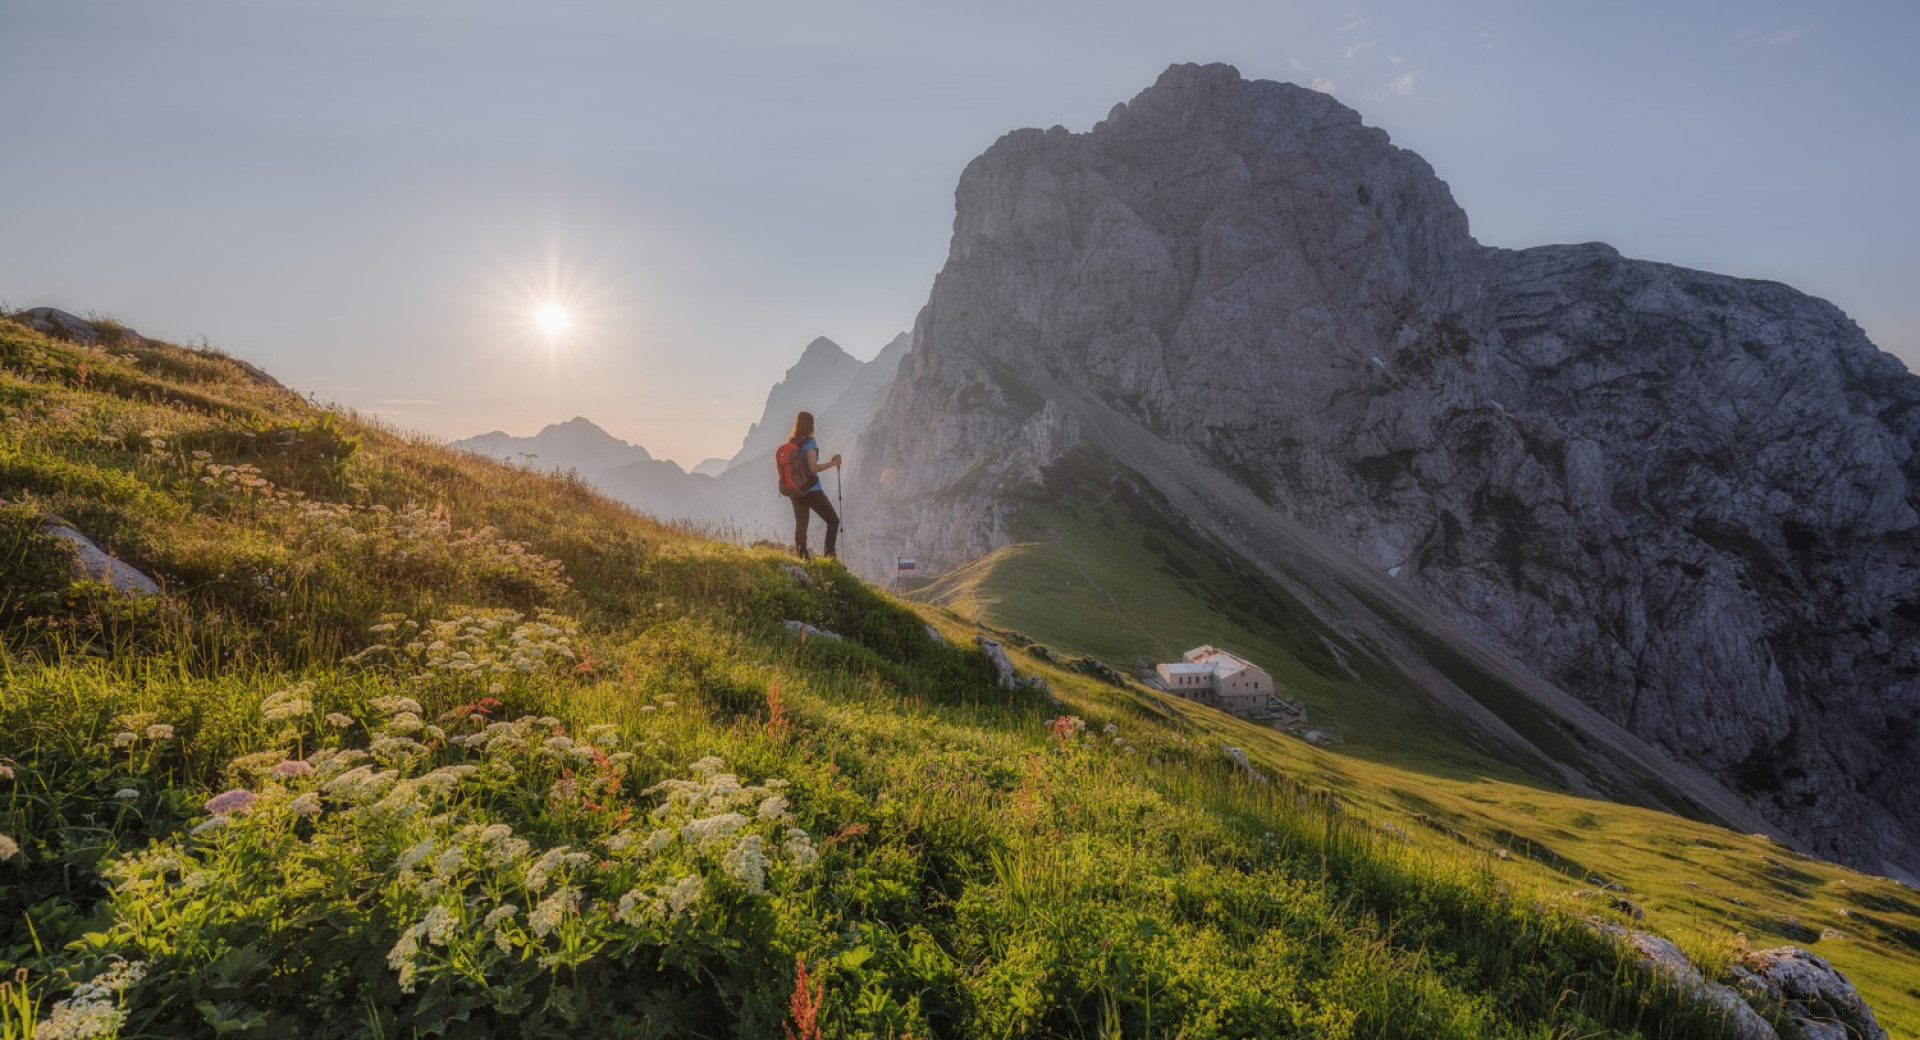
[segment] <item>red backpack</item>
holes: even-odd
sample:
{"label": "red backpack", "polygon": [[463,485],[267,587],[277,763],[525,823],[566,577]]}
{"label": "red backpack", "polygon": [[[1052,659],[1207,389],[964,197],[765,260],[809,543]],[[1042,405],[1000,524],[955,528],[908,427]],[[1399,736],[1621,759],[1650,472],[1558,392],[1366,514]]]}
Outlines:
{"label": "red backpack", "polygon": [[812,488],[815,478],[807,463],[806,454],[800,444],[789,441],[777,447],[774,456],[779,478],[780,494],[790,498],[804,497]]}

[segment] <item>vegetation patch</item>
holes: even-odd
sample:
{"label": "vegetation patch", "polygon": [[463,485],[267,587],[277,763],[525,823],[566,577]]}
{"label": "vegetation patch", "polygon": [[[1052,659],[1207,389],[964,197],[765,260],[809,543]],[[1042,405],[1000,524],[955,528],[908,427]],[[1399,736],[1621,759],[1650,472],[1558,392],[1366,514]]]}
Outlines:
{"label": "vegetation patch", "polygon": [[[218,358],[150,344],[125,356],[50,341],[0,321],[0,1037],[962,1036],[1713,1037],[1724,1031],[1715,1014],[1656,982],[1538,864],[1498,862],[1425,834],[1393,835],[1369,789],[1387,768],[1363,759],[1336,759],[1260,729],[1023,654],[1052,689],[1002,690],[974,642],[980,628],[936,608],[914,609],[852,578],[836,565],[699,540],[599,498],[577,483],[486,463],[348,417],[332,416]],[[160,580],[163,594],[139,600],[61,583],[65,559],[37,534],[37,517],[59,515]],[[1418,790],[1467,828],[1505,810],[1490,792],[1481,817],[1463,809],[1488,779],[1398,773],[1375,789]],[[1845,965],[1896,1028],[1910,1007],[1887,995],[1915,963],[1881,951]],[[1609,841],[1677,824],[1599,804]],[[839,633],[840,641],[795,636],[784,623],[799,620]],[[1753,846],[1734,835],[1727,856],[1752,857]],[[1529,804],[1570,811],[1548,791]]]}

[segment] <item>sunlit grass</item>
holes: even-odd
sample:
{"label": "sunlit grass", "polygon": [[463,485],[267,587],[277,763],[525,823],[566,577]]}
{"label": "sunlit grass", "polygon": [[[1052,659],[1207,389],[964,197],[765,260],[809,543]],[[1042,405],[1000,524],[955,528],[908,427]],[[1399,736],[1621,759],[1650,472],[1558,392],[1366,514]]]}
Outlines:
{"label": "sunlit grass", "polygon": [[[1052,690],[999,690],[965,620],[906,608],[831,565],[724,545],[658,524],[567,481],[490,464],[366,422],[322,412],[215,356],[152,346],[122,357],[57,344],[0,321],[0,766],[0,831],[22,848],[0,868],[0,1036],[25,1038],[54,1015],[91,1015],[126,1036],[782,1035],[803,1005],[826,1036],[1717,1037],[1714,1017],[1652,981],[1586,917],[1622,918],[1536,858],[1495,856],[1497,827],[1620,879],[1663,928],[1688,933],[1666,901],[1692,891],[1624,849],[1714,834],[1697,867],[1751,878],[1769,856],[1802,873],[1808,908],[1850,885],[1873,920],[1920,926],[1890,887],[1769,851],[1757,840],[1491,781],[1440,778],[1320,752],[1276,733],[1021,658]],[[162,581],[165,596],[133,603],[100,588],[67,588],[60,549],[36,532],[43,515],[62,515]],[[1847,964],[1893,1027],[1909,1019],[1892,990],[1913,961],[1877,951]],[[1708,960],[1735,948],[1702,926],[1691,945]],[[794,637],[788,618],[840,633],[842,641]],[[1235,766],[1225,746],[1244,747],[1261,777]]]}

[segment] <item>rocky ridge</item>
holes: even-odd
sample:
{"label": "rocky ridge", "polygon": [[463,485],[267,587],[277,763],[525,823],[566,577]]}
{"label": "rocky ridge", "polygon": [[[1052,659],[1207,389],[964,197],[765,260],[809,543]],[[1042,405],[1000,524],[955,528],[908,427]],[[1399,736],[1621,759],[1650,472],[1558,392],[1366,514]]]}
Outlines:
{"label": "rocky ridge", "polygon": [[1244,81],[1230,66],[1178,66],[1088,132],[1024,130],[1003,137],[962,174],[950,258],[937,279],[886,407],[851,458],[866,528],[856,563],[876,574],[902,550],[941,570],[1007,543],[1003,494],[1079,444],[1096,442],[1170,486],[1192,523],[1273,570],[1277,524],[1346,556],[1672,757],[1705,771],[1807,848],[1873,872],[1920,878],[1920,417],[1920,382],[1831,305],[1782,286],[1624,258],[1600,243],[1509,251],[1481,246],[1432,168],[1329,96],[1286,84]]}

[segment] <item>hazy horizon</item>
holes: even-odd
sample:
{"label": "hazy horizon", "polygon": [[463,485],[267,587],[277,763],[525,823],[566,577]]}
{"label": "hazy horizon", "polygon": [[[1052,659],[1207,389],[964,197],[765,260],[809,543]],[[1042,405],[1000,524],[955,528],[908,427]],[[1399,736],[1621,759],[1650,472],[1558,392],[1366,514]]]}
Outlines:
{"label": "hazy horizon", "polygon": [[[1057,124],[1083,132],[1179,61],[1229,61],[1247,75],[1327,90],[1433,165],[1489,246],[1605,240],[1629,256],[1786,283],[1843,307],[1878,345],[1920,369],[1920,210],[1909,188],[1920,168],[1920,123],[1907,110],[1905,47],[1920,11],[1899,4],[1713,3],[1558,11],[1498,0],[1434,7],[1408,0],[1351,8],[1277,8],[1244,0],[1184,6],[984,3],[955,11],[856,3],[813,12],[765,2],[727,8],[552,3],[77,0],[0,8],[0,104],[20,146],[0,174],[8,233],[0,242],[0,303],[102,313],[164,340],[206,340],[258,364],[299,390],[450,440],[496,430],[522,436],[577,415],[684,467],[733,453],[773,384],[817,335],[866,360],[911,323],[947,253],[954,187],[965,164],[1008,130]],[[566,334],[542,336],[533,312],[553,301],[572,314]]]}

